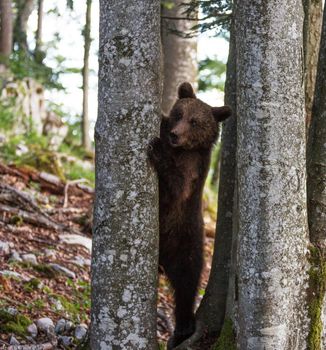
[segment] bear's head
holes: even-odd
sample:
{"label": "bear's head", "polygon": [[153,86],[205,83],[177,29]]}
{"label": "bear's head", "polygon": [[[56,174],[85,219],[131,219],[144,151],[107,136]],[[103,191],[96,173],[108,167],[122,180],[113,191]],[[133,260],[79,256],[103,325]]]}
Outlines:
{"label": "bear's head", "polygon": [[178,89],[178,96],[179,98],[174,105],[167,120],[167,135],[168,141],[172,147],[178,147],[190,150],[191,149],[201,149],[210,148],[215,141],[218,135],[218,123],[224,120],[230,116],[232,112],[228,106],[218,107],[212,107],[197,98],[190,83],[185,82],[180,85]]}

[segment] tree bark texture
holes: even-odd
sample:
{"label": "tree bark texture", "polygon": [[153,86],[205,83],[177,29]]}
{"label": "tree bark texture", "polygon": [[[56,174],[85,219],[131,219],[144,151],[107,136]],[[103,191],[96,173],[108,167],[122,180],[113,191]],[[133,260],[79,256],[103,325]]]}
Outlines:
{"label": "tree bark texture", "polygon": [[14,42],[18,44],[19,49],[27,53],[28,52],[27,35],[27,28],[28,20],[34,8],[34,0],[18,0],[17,3],[17,14],[15,22],[14,35]]}
{"label": "tree bark texture", "polygon": [[323,28],[318,67],[318,71],[313,109],[313,117],[309,135],[307,155],[308,173],[308,194],[309,226],[310,236],[311,242],[326,250],[326,143],[326,86],[325,84],[326,74],[326,16],[324,12]]}
{"label": "tree bark texture", "polygon": [[0,3],[0,57],[1,61],[6,64],[12,51],[12,44],[13,36],[12,38],[13,28],[13,23],[12,4],[12,0],[1,0]]}
{"label": "tree bark texture", "polygon": [[[325,294],[326,288],[325,284],[326,252],[326,142],[326,88],[325,84],[326,72],[326,12],[324,12],[317,75],[314,101],[312,112],[312,120],[309,132],[307,155],[307,162],[308,176],[307,180],[308,200],[308,216],[310,240],[313,245],[315,250],[321,258],[318,262],[317,266],[314,266],[315,271],[319,271],[321,278],[321,284],[315,283],[312,285],[314,302],[321,310],[320,314],[311,309],[312,318],[311,323],[312,323],[309,341],[314,343],[315,349],[326,349],[326,305]],[[321,324],[322,327],[316,327]],[[316,308],[315,311],[320,311]]]}
{"label": "tree bark texture", "polygon": [[232,237],[233,200],[234,194],[236,159],[236,65],[235,38],[233,30],[230,39],[229,58],[228,58],[225,89],[225,104],[230,106],[233,111],[233,116],[223,123],[221,149],[221,166],[218,197],[218,214],[215,239],[214,254],[210,276],[203,300],[198,311],[197,318],[199,322],[205,325],[204,327],[207,333],[211,335],[218,335],[222,328],[225,316],[227,296],[228,292]]}
{"label": "tree bark texture", "polygon": [[322,0],[304,0],[304,10],[305,14],[304,23],[304,51],[305,73],[305,98],[306,114],[307,126],[310,123],[312,110],[315,86],[316,78],[317,66],[322,22],[323,3]]}
{"label": "tree bark texture", "polygon": [[147,159],[147,147],[149,140],[158,135],[160,118],[160,2],[143,0],[100,0],[99,96],[99,104],[98,118],[95,129],[96,155],[96,195],[94,213],[92,275],[91,348],[104,350],[113,349],[156,349],[156,316],[158,253],[158,186],[156,176]]}
{"label": "tree bark texture", "polygon": [[237,4],[237,79],[238,149],[237,159],[239,216],[238,265],[238,330],[237,339],[240,349],[257,349],[280,350],[307,349],[308,324],[306,294],[308,265],[306,256],[308,243],[306,206],[305,133],[302,43],[303,10],[301,0],[244,0]]}
{"label": "tree bark texture", "polygon": [[89,111],[88,107],[89,85],[89,55],[91,43],[91,10],[92,0],[87,0],[86,5],[86,17],[84,31],[84,63],[82,72],[83,84],[83,100],[82,123],[82,143],[83,147],[87,150],[91,150],[91,141],[89,133]]}
{"label": "tree bark texture", "polygon": [[181,83],[186,81],[190,82],[193,86],[197,86],[197,38],[184,38],[172,32],[175,30],[185,33],[197,23],[193,21],[164,19],[164,17],[185,17],[184,13],[184,7],[180,5],[186,2],[183,0],[173,0],[174,7],[169,10],[165,8],[162,9],[162,25],[161,36],[163,52],[163,85],[162,106],[162,110],[165,115],[168,115],[177,97],[177,88]]}

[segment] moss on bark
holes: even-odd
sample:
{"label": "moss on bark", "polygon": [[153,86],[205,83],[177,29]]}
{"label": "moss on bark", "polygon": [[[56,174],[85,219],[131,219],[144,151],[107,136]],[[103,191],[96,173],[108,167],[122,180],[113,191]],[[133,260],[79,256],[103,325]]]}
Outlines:
{"label": "moss on bark", "polygon": [[309,296],[309,307],[308,312],[310,320],[310,328],[308,338],[308,350],[321,350],[321,341],[323,325],[322,320],[322,311],[326,288],[326,260],[324,254],[321,249],[312,246],[310,249],[310,260],[311,267],[309,271],[309,287],[310,291]]}
{"label": "moss on bark", "polygon": [[232,320],[227,318],[224,322],[221,333],[217,341],[213,347],[213,350],[236,350],[236,341]]}

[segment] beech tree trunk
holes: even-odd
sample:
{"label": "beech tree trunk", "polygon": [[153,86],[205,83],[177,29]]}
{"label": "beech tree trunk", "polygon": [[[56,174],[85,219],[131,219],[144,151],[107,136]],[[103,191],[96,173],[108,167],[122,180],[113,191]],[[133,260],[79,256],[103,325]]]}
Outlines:
{"label": "beech tree trunk", "polygon": [[91,141],[89,133],[89,112],[88,107],[89,85],[89,56],[91,41],[91,10],[92,0],[87,0],[86,5],[86,18],[84,30],[84,63],[82,72],[83,82],[83,100],[82,123],[82,143],[83,147],[87,150],[91,150]]}
{"label": "beech tree trunk", "polygon": [[0,65],[5,66],[7,65],[9,57],[12,51],[13,29],[12,0],[1,0],[0,3]]}
{"label": "beech tree trunk", "polygon": [[309,132],[307,155],[307,160],[308,176],[307,180],[308,200],[308,215],[310,240],[314,247],[312,263],[317,278],[313,279],[313,275],[311,274],[311,283],[310,287],[313,288],[312,301],[316,304],[314,308],[310,308],[311,317],[312,315],[309,343],[311,349],[326,349],[326,307],[325,292],[326,288],[325,284],[326,274],[325,270],[326,258],[326,142],[326,87],[325,83],[326,75],[326,13],[324,10],[322,33],[318,65],[315,93],[312,115],[312,121]]}
{"label": "beech tree trunk", "polygon": [[162,12],[162,27],[161,36],[163,52],[163,83],[162,106],[162,110],[165,115],[168,115],[177,97],[177,88],[181,83],[186,81],[190,82],[193,86],[197,86],[197,38],[184,38],[172,32],[174,30],[185,33],[196,24],[196,21],[169,19],[165,17],[180,18],[180,17],[185,18],[184,11],[184,7],[180,5],[188,1],[182,0],[173,0],[173,9],[167,9],[163,7]]}
{"label": "beech tree trunk", "polygon": [[160,111],[160,1],[134,0],[100,0],[99,86],[99,103],[98,118],[95,130],[96,154],[96,194],[94,212],[92,275],[91,349],[157,349],[156,332],[156,312],[158,257],[158,186],[156,176],[147,159],[147,147],[150,139],[159,134]]}
{"label": "beech tree trunk", "polygon": [[305,13],[304,22],[304,51],[305,73],[305,100],[306,114],[307,126],[309,126],[312,110],[315,86],[320,40],[322,22],[323,4],[322,0],[303,0]]}
{"label": "beech tree trunk", "polygon": [[326,75],[326,12],[324,14],[322,38],[319,57],[318,71],[313,109],[313,117],[309,135],[307,155],[308,173],[308,198],[309,220],[309,228],[311,241],[326,250],[326,160],[326,87],[325,83]]}
{"label": "beech tree trunk", "polygon": [[238,286],[237,342],[240,349],[257,349],[280,350],[307,349],[308,323],[306,293],[308,265],[306,256],[308,243],[306,201],[305,134],[302,46],[303,9],[301,0],[243,0],[237,4],[237,83],[238,145],[237,166],[238,176],[239,227],[237,280]]}
{"label": "beech tree trunk", "polygon": [[18,44],[19,49],[26,53],[28,52],[27,35],[27,28],[28,20],[34,8],[34,0],[17,0],[17,13],[15,22],[14,33],[14,42]]}

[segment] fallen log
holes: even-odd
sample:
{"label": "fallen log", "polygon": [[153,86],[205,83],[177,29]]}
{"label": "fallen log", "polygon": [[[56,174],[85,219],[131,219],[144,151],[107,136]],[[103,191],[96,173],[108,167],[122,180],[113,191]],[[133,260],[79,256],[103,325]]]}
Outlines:
{"label": "fallen log", "polygon": [[63,195],[65,188],[66,184],[73,185],[71,186],[82,191],[89,194],[93,194],[95,189],[82,183],[88,181],[84,179],[80,179],[66,182],[62,180],[57,176],[43,171],[39,173],[37,170],[30,167],[24,167],[8,166],[0,163],[0,174],[6,174],[18,177],[22,179],[24,183],[28,183],[30,181],[38,182],[42,190],[47,191],[54,194]]}
{"label": "fallen log", "polygon": [[[35,226],[41,227],[54,230],[60,233],[66,233],[83,236],[81,232],[70,227],[66,225],[56,222],[50,218],[50,219],[42,213],[34,213],[23,210],[18,208],[5,205],[0,203],[0,212],[8,213],[8,214],[17,216],[27,223],[33,224]],[[7,223],[4,219],[0,217],[0,220]]]}
{"label": "fallen log", "polygon": [[58,224],[47,218],[47,217],[40,213],[32,213],[15,207],[7,206],[9,205],[0,204],[0,211],[14,215],[20,217],[23,221],[39,226],[61,232],[65,230],[66,228],[64,225]]}
{"label": "fallen log", "polygon": [[14,168],[12,168],[0,163],[0,174],[2,174],[6,175],[6,174],[22,178],[25,181],[23,182],[28,182],[29,178],[30,177],[26,175]]}

